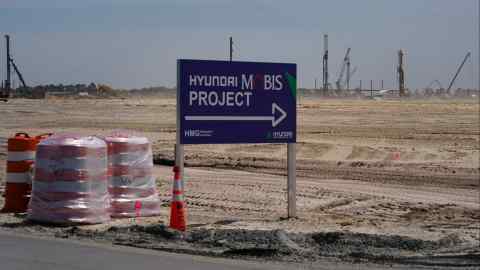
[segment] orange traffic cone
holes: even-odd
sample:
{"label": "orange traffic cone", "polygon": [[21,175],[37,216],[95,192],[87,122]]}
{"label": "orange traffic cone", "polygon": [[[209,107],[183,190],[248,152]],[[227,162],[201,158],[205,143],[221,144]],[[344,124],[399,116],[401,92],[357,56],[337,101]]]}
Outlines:
{"label": "orange traffic cone", "polygon": [[27,210],[31,188],[32,170],[35,157],[35,149],[38,142],[37,138],[31,137],[25,133],[17,133],[13,138],[9,138],[8,141],[7,167],[5,196],[5,204],[1,212],[6,213],[22,213],[27,211]]}
{"label": "orange traffic cone", "polygon": [[184,201],[183,190],[183,180],[181,179],[179,167],[176,166],[173,168],[174,174],[173,195],[171,204],[170,227],[182,231],[186,231],[186,209]]}

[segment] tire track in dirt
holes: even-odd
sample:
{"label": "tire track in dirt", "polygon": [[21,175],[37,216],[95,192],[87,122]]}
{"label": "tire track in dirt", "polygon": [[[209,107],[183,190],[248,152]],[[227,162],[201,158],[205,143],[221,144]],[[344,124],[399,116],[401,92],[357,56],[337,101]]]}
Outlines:
{"label": "tire track in dirt", "polygon": [[[475,237],[471,224],[480,223],[480,215],[473,214],[479,204],[475,190],[425,186],[413,187],[407,185],[376,183],[354,180],[332,179],[322,179],[298,177],[297,202],[301,223],[289,223],[286,228],[316,228],[320,223],[327,228],[333,226],[362,230],[366,226],[393,232],[397,226],[413,226],[417,232],[426,231],[431,234],[442,232],[463,230],[467,237]],[[188,205],[193,207],[194,215],[203,215],[202,220],[208,220],[209,216],[217,221],[227,219],[233,215],[239,220],[248,221],[280,218],[285,214],[286,202],[285,177],[241,171],[217,169],[186,168],[186,196]],[[167,175],[171,173],[169,167],[155,166],[160,171]],[[443,223],[451,224],[451,229]],[[443,213],[437,209],[446,209]]]}
{"label": "tire track in dirt", "polygon": [[[346,161],[338,162],[334,161],[304,160],[301,159],[297,161],[297,176],[323,179],[340,178],[338,179],[358,180],[368,182],[393,183],[418,186],[424,185],[460,188],[472,188],[479,187],[480,168],[472,168],[450,167],[438,165],[430,165],[423,163],[404,163],[369,161]],[[271,158],[235,157],[217,153],[209,153],[204,155],[197,154],[186,156],[186,166],[190,167],[231,169],[249,172],[270,174],[286,176],[286,161]],[[154,159],[156,164],[164,164],[166,161],[173,162],[173,156],[160,153],[156,153]]]}

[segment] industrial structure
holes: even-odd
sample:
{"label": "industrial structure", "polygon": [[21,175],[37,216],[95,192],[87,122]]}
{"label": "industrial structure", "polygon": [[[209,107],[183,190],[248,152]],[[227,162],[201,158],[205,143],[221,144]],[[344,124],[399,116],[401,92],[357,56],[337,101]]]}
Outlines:
{"label": "industrial structure", "polygon": [[344,81],[344,85],[346,85],[346,89],[349,90],[350,90],[350,82],[353,76],[354,76],[358,69],[359,68],[355,67],[350,71],[350,61],[347,66],[347,78],[345,82]]}
{"label": "industrial structure", "polygon": [[12,88],[12,77],[11,79],[12,71],[12,66],[14,71],[17,75],[21,83],[23,88],[27,88],[27,86],[20,71],[19,70],[12,57],[10,51],[10,37],[9,35],[5,35],[6,45],[6,79],[0,92],[0,100],[7,101],[10,96]]}
{"label": "industrial structure", "polygon": [[463,60],[457,70],[449,85],[447,89],[447,93],[448,95],[452,94],[450,92],[452,87],[456,80],[464,65],[471,55],[471,54],[469,51],[465,56]]}
{"label": "industrial structure", "polygon": [[405,79],[404,60],[404,54],[403,50],[400,49],[398,52],[398,61],[397,74],[398,78],[399,94],[400,97],[404,97],[406,95],[405,84]]}
{"label": "industrial structure", "polygon": [[[353,95],[358,95],[363,92],[368,92],[372,97],[374,92],[385,92],[383,80],[381,80],[380,89],[373,89],[372,85],[369,89],[362,89],[362,79],[359,86],[354,86],[351,90],[351,79],[357,71],[357,67],[352,68],[351,61],[351,48],[347,48],[346,52],[342,60],[337,78],[336,78],[334,87],[329,81],[329,35],[324,33],[323,38],[322,75],[322,86],[316,77],[314,83],[314,89],[321,88],[320,94],[325,97],[331,95],[340,95],[344,96]],[[18,96],[32,98],[44,98],[46,92],[57,93],[64,95],[73,87],[67,86],[62,88],[52,85],[48,85],[31,88],[26,85],[24,78],[12,56],[11,49],[11,40],[9,35],[5,35],[6,58],[5,65],[0,65],[5,67],[5,71],[1,73],[7,75],[0,78],[0,101],[5,101],[14,96]],[[406,74],[405,59],[405,51],[401,49],[397,53],[397,63],[394,71],[396,76],[394,85],[396,82],[398,87],[388,88],[393,91],[393,95],[403,97],[409,95],[406,85],[405,72]],[[469,58],[471,58],[471,54],[469,51],[463,59],[449,83],[447,89],[443,88],[439,80],[434,80],[428,84],[425,90],[426,95],[456,95],[456,92],[452,94],[452,88]],[[75,95],[81,92],[87,92],[90,94],[98,93],[95,87],[86,87],[75,85],[71,85],[77,90],[73,90]],[[228,40],[228,52],[229,60],[233,62],[234,46],[233,36],[230,36]],[[13,80],[14,75],[19,83],[20,81],[20,87],[15,88],[14,84],[18,86]],[[439,86],[438,90],[429,89],[434,85]],[[413,94],[419,91],[413,91],[409,94]],[[458,95],[463,95],[461,90]],[[330,89],[335,90],[333,94]],[[465,95],[469,96],[470,91]],[[3,51],[0,55],[4,55]]]}
{"label": "industrial structure", "polygon": [[343,60],[338,78],[336,81],[336,85],[337,91],[341,91],[343,88],[342,83],[344,74],[346,69],[346,80],[347,90],[349,89],[350,73],[350,58],[349,53],[350,55],[351,48],[348,48],[344,57]]}
{"label": "industrial structure", "polygon": [[323,95],[326,96],[328,92],[328,85],[329,87],[328,77],[328,36],[326,33],[324,36],[324,46],[323,63],[322,67],[323,65]]}

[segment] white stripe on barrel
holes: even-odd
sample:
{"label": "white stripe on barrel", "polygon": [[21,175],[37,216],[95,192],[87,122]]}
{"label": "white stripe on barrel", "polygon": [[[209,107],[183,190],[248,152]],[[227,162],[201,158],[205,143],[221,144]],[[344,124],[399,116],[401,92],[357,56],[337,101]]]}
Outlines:
{"label": "white stripe on barrel", "polygon": [[23,151],[19,152],[13,151],[8,151],[7,156],[7,161],[18,162],[16,161],[34,160],[35,158],[35,151]]}
{"label": "white stripe on barrel", "polygon": [[36,192],[61,192],[84,193],[98,193],[102,194],[107,192],[106,182],[100,181],[60,181],[44,182],[36,181],[34,187]]}
{"label": "white stripe on barrel", "polygon": [[106,165],[107,160],[106,156],[104,157],[94,157],[96,156],[91,157],[73,158],[64,158],[56,160],[44,159],[38,158],[35,163],[36,168],[40,168],[48,171],[65,170],[75,170],[88,168],[90,170],[98,171],[104,169]]}
{"label": "white stripe on barrel", "polygon": [[6,176],[6,182],[9,183],[26,183],[31,184],[32,178],[32,174],[29,172],[26,172],[22,173],[7,173]]}

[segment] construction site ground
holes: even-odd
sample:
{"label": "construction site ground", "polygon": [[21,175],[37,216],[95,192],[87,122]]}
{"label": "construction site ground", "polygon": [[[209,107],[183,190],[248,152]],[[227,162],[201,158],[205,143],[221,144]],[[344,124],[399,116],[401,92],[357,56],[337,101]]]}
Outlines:
{"label": "construction site ground", "polygon": [[479,100],[380,100],[300,99],[298,107],[297,164],[297,196],[298,218],[286,220],[286,145],[261,144],[253,145],[194,145],[185,147],[185,188],[188,216],[188,234],[181,234],[167,229],[172,185],[172,169],[176,127],[175,98],[170,96],[128,99],[53,99],[37,100],[15,99],[0,105],[0,192],[4,193],[7,138],[20,131],[33,134],[66,132],[99,135],[121,130],[148,137],[153,144],[155,172],[162,204],[162,215],[158,217],[114,220],[106,224],[82,226],[54,226],[28,222],[25,215],[0,214],[0,230],[54,237],[70,238],[99,241],[116,244],[204,255],[291,262],[314,268],[317,261],[336,260],[417,267],[472,268],[480,267],[480,127]]}

